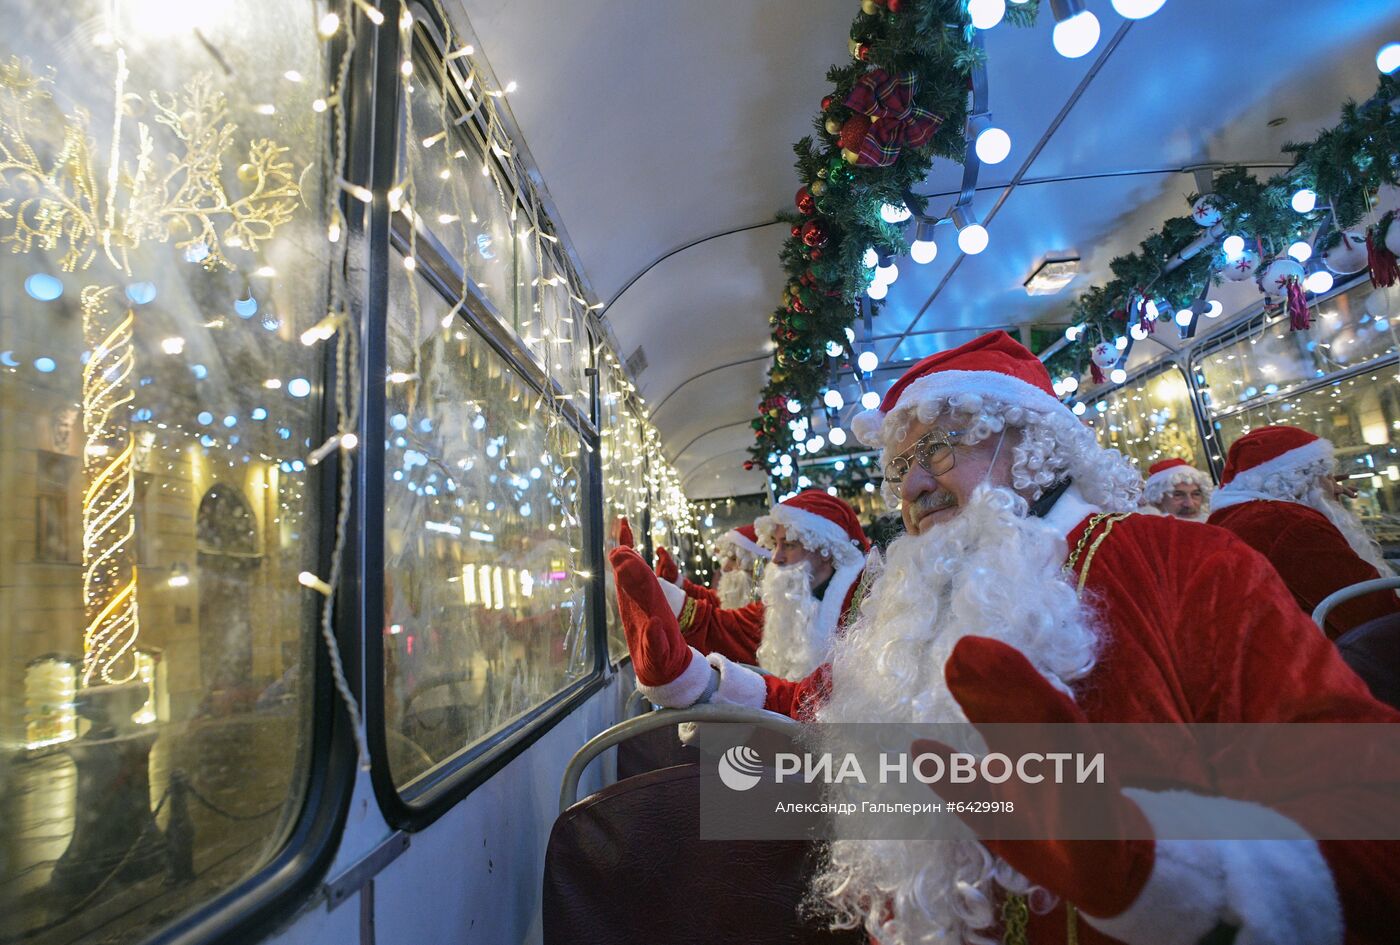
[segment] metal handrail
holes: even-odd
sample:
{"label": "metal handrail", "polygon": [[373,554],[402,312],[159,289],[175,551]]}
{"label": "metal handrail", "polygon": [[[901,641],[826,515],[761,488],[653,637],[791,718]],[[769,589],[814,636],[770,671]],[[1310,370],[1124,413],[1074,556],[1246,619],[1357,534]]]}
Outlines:
{"label": "metal handrail", "polygon": [[[648,710],[644,708],[646,700],[644,695],[639,690],[633,689],[626,701],[624,707],[623,716],[624,720],[632,718],[646,713]],[[642,711],[636,711],[639,707]]]}
{"label": "metal handrail", "polygon": [[1360,582],[1343,588],[1329,595],[1320,602],[1312,613],[1312,619],[1319,627],[1323,627],[1327,614],[1338,605],[1356,597],[1376,591],[1400,589],[1400,577],[1385,577]]}
{"label": "metal handrail", "polygon": [[566,767],[560,793],[560,814],[576,803],[578,787],[583,771],[592,760],[604,751],[640,734],[656,729],[691,722],[716,722],[753,724],[792,736],[801,731],[801,725],[793,719],[766,710],[734,705],[701,704],[682,709],[660,709],[619,723],[593,737],[575,753]]}

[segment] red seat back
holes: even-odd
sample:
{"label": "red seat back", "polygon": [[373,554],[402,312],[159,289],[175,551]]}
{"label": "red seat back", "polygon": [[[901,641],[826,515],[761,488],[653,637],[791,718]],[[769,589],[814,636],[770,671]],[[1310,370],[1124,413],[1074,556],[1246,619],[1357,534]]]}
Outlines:
{"label": "red seat back", "polygon": [[814,859],[812,845],[804,841],[720,841],[699,839],[700,769],[695,763],[650,772],[620,781],[581,801],[560,815],[551,833],[546,860],[543,896],[543,945],[636,945],[640,943],[703,945],[760,942],[787,945],[863,945],[867,940],[857,929],[834,933],[800,917],[799,905],[807,893]]}

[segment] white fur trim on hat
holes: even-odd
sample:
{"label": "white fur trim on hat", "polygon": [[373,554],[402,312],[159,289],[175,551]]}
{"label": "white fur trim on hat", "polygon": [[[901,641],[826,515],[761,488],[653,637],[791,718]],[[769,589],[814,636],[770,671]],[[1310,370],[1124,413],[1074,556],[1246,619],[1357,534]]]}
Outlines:
{"label": "white fur trim on hat", "polygon": [[1320,438],[1311,442],[1287,451],[1272,459],[1238,473],[1229,483],[1222,486],[1218,492],[1224,494],[1232,491],[1247,492],[1266,492],[1265,485],[1267,480],[1275,476],[1294,477],[1304,468],[1321,460],[1332,460],[1334,455],[1333,445],[1328,439]]}
{"label": "white fur trim on hat", "polygon": [[669,682],[655,686],[648,686],[638,682],[637,689],[655,705],[672,708],[686,708],[694,704],[701,698],[712,679],[713,670],[702,653],[690,646],[690,661],[679,677]]}
{"label": "white fur trim on hat", "polygon": [[[1334,878],[1316,843],[1296,822],[1260,804],[1181,791],[1154,792],[1127,788],[1123,792],[1139,806],[1157,834],[1154,866],[1146,884],[1128,910],[1106,919],[1083,914],[1089,925],[1128,945],[1194,945],[1221,923],[1239,928],[1236,942],[1276,945],[1340,945],[1343,939],[1343,916]],[[1252,839],[1173,839],[1213,835]]]}
{"label": "white fur trim on hat", "polygon": [[767,559],[771,556],[771,552],[759,544],[749,539],[736,529],[730,529],[718,539],[717,544],[722,546],[728,544],[750,555]]}
{"label": "white fur trim on hat", "polygon": [[993,371],[952,371],[935,372],[912,382],[903,392],[893,410],[886,414],[877,409],[860,412],[852,421],[852,430],[863,443],[871,447],[884,446],[884,432],[893,417],[922,403],[936,403],[958,394],[975,394],[1008,404],[1046,413],[1062,412],[1073,418],[1069,409],[1057,399],[1034,385],[1013,376]]}
{"label": "white fur trim on hat", "polygon": [[821,516],[790,504],[778,504],[765,519],[771,520],[767,532],[771,536],[773,526],[783,525],[789,539],[798,542],[810,551],[826,554],[839,568],[863,561],[864,555],[860,548],[841,526]]}

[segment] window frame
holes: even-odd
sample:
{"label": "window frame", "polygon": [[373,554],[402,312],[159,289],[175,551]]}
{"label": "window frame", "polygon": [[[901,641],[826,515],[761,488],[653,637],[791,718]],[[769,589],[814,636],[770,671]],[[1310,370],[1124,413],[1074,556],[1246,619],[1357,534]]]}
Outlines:
{"label": "window frame", "polygon": [[[1092,397],[1085,398],[1085,403],[1107,399],[1126,390],[1134,385],[1169,370],[1175,370],[1181,374],[1185,383],[1196,436],[1204,453],[1213,480],[1219,481],[1220,469],[1213,460],[1215,446],[1214,431],[1205,419],[1204,410],[1194,379],[1193,373],[1185,364],[1186,359],[1180,351],[1172,355],[1155,360],[1134,371],[1123,383],[1095,391]],[[1142,472],[1145,481],[1146,475],[1145,468]],[[1086,424],[1093,431],[1094,425]],[[1094,430],[1096,441],[1099,434]]]}
{"label": "window frame", "polygon": [[[418,778],[412,791],[400,791],[387,760],[384,638],[363,622],[365,694],[362,701],[371,760],[370,779],[382,813],[392,827],[412,832],[428,827],[606,686],[608,682],[602,560],[601,472],[598,460],[597,358],[589,356],[590,402],[584,407],[566,399],[561,410],[586,452],[582,489],[588,528],[583,558],[590,571],[585,612],[593,659],[589,672],[505,726],[463,748]],[[465,274],[415,210],[412,223],[378,197],[396,183],[403,81],[397,65],[403,55],[397,30],[381,30],[377,88],[383,92],[374,132],[386,145],[375,152],[373,180],[376,198],[371,209],[372,253],[368,264],[377,287],[362,361],[365,398],[362,443],[379,443],[384,436],[387,357],[387,268],[412,244],[416,266],[409,278],[423,278],[427,288],[455,305],[459,322],[490,347],[537,392],[567,393],[516,334],[513,327]],[[368,449],[359,452],[359,485],[364,501],[359,559],[364,615],[382,613],[384,593],[384,451]],[[446,29],[437,11],[411,1],[414,24],[411,36],[431,56],[444,57]],[[512,203],[537,227],[541,212],[520,185],[529,177],[493,154],[512,187]],[[463,78],[451,62],[448,73],[456,85]],[[437,82],[438,74],[416,76],[419,82]],[[460,95],[460,86],[439,91],[448,96]],[[481,137],[474,125],[469,133]]]}

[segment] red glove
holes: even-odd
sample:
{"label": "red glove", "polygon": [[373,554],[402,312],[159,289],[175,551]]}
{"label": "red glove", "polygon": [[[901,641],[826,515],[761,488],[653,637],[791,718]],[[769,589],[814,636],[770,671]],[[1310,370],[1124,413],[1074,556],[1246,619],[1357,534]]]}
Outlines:
{"label": "red glove", "polygon": [[674,584],[679,584],[680,576],[678,566],[668,551],[664,546],[658,546],[656,550],[656,564],[655,573],[660,578]]}
{"label": "red glove", "polygon": [[681,634],[678,623],[655,575],[640,555],[630,547],[617,547],[609,555],[614,572],[622,623],[638,683],[650,687],[663,686],[681,678],[695,656]]}
{"label": "red glove", "polygon": [[[1015,802],[1015,814],[962,815],[962,819],[979,834],[985,846],[1033,882],[1072,903],[1090,916],[1117,916],[1136,900],[1153,869],[1156,845],[1151,839],[1071,840],[1054,838],[1090,834],[1148,838],[1153,832],[1140,808],[1124,794],[1109,768],[1102,784],[1055,785],[1050,778],[1034,786],[1013,778],[999,785],[978,781],[956,785],[943,778],[930,786],[947,801],[1006,800]],[[1035,734],[1038,724],[1089,723],[1085,715],[1070,697],[1053,687],[1018,650],[999,641],[976,636],[960,639],[944,668],[949,688],[969,719],[981,732],[991,752],[1001,752],[1012,758],[1044,748],[1044,738]],[[953,750],[936,741],[915,741],[914,754],[931,753],[948,760]],[[1086,727],[1078,750],[1093,755],[1092,727]],[[1052,839],[998,840],[997,832]],[[1030,727],[986,729],[982,726],[1030,722]]]}
{"label": "red glove", "polygon": [[634,548],[634,538],[627,518],[624,516],[618,518],[614,524],[614,536],[616,543],[619,547]]}

